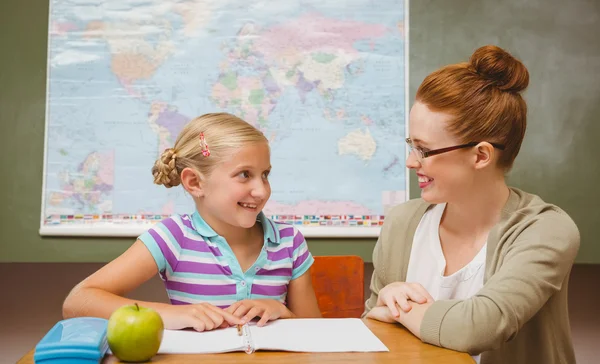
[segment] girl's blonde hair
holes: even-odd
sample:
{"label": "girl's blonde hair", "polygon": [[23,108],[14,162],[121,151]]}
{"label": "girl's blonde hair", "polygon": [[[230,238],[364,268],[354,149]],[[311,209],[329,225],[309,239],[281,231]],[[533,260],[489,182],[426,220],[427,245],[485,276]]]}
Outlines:
{"label": "girl's blonde hair", "polygon": [[[156,161],[152,169],[155,184],[163,185],[169,188],[179,185],[181,181],[181,173],[184,168],[191,168],[196,170],[204,177],[208,177],[216,166],[226,157],[231,155],[232,150],[254,143],[260,142],[269,143],[263,133],[245,121],[233,115],[226,113],[209,113],[196,118],[187,123],[178,136],[173,148],[166,149]],[[206,156],[201,152],[206,151],[200,137],[202,133],[210,155]]]}

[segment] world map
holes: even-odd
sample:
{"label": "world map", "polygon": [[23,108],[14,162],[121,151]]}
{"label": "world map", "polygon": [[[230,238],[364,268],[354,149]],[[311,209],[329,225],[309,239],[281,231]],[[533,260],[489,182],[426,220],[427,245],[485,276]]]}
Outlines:
{"label": "world map", "polygon": [[271,197],[264,210],[269,217],[301,225],[380,226],[388,209],[406,199],[405,145],[406,77],[405,1],[381,0],[250,2],[235,0],[74,0],[66,1],[52,0],[50,7],[46,135],[42,219],[42,228],[77,223],[152,221],[177,213],[193,212],[193,201],[181,187],[169,189],[153,184],[150,168],[163,150],[172,146],[180,130],[190,119],[209,112],[230,112],[260,129],[269,139],[272,152]]}

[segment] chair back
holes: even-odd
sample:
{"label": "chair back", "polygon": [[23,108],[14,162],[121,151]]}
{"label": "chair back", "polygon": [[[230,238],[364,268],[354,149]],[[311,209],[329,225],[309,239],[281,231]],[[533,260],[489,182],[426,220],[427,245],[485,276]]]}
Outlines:
{"label": "chair back", "polygon": [[313,287],[316,295],[323,318],[359,318],[364,310],[364,261],[358,256],[315,256],[315,261],[311,270]]}

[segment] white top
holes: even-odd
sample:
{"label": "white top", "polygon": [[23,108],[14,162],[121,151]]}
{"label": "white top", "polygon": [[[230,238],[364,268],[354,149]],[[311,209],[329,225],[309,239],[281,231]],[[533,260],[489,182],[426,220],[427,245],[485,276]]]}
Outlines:
{"label": "white top", "polygon": [[[477,293],[483,286],[487,245],[487,242],[473,259],[465,266],[458,271],[448,276],[444,276],[446,264],[439,237],[439,227],[446,204],[437,204],[426,211],[419,224],[414,236],[408,268],[406,282],[411,283],[419,283],[428,291],[435,300],[460,299],[466,299]],[[479,363],[479,356],[472,357]]]}

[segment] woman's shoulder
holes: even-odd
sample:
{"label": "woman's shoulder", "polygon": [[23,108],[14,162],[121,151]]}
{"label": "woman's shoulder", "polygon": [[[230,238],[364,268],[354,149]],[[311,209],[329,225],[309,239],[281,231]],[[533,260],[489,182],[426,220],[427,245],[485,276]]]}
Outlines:
{"label": "woman's shoulder", "polygon": [[416,216],[420,219],[420,218],[425,212],[432,204],[425,201],[421,198],[414,198],[416,199],[411,199],[393,207],[385,217],[385,222],[399,222],[403,221],[406,222],[412,218]]}
{"label": "woman's shoulder", "polygon": [[503,211],[503,220],[504,230],[522,231],[535,232],[539,237],[553,238],[552,240],[558,239],[573,245],[579,245],[580,237],[579,230],[575,222],[567,212],[555,204],[544,201],[540,196],[515,188],[511,188],[511,193],[508,201]]}
{"label": "woman's shoulder", "polygon": [[576,226],[573,220],[567,212],[555,204],[545,201],[538,195],[515,188],[511,187],[511,191],[509,199],[504,209],[506,213],[515,214],[524,218],[529,218],[539,220],[550,220],[561,223],[565,225],[571,225],[571,227],[576,228]]}
{"label": "woman's shoulder", "polygon": [[416,229],[423,216],[429,207],[435,206],[419,198],[406,201],[392,208],[385,216],[384,222],[380,236],[385,243],[398,240],[397,238],[401,236],[403,237],[407,234],[411,235]]}

